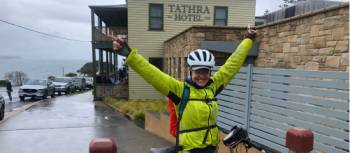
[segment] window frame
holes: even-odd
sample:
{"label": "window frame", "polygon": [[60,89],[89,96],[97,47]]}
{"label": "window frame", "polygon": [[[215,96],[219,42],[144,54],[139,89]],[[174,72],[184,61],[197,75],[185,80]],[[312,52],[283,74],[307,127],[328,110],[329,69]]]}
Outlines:
{"label": "window frame", "polygon": [[[149,19],[149,31],[163,31],[164,29],[164,6],[163,4],[155,3],[149,3],[149,15],[148,13]],[[161,17],[152,17],[151,14],[151,10],[152,6],[157,6],[159,7],[160,5],[161,9]],[[156,28],[152,27],[152,22],[151,22],[153,18],[161,19],[161,28]]]}
{"label": "window frame", "polygon": [[[149,57],[148,59],[149,63],[156,67],[160,70],[164,72],[164,58],[162,57]],[[158,65],[159,62],[160,65]]]}
{"label": "window frame", "polygon": [[214,10],[213,25],[216,26],[221,26],[223,25],[216,25],[216,20],[221,20],[221,21],[224,19],[216,19],[216,10],[219,9],[225,9],[226,14],[225,19],[225,25],[224,26],[227,26],[228,24],[228,7],[226,6],[214,6]]}

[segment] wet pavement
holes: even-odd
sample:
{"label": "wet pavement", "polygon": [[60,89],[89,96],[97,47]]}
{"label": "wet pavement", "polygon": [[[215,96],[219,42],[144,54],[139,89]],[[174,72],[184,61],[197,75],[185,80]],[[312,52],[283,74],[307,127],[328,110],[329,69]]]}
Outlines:
{"label": "wet pavement", "polygon": [[148,153],[150,147],[156,147],[171,146],[172,144],[156,136],[151,134],[136,126],[133,122],[126,119],[123,115],[100,102],[93,102],[91,91],[76,95],[58,97],[41,101],[29,108],[3,122],[0,122],[0,152],[3,153],[89,153],[89,144],[92,139],[104,137],[111,138],[117,143],[118,149],[118,153]]}

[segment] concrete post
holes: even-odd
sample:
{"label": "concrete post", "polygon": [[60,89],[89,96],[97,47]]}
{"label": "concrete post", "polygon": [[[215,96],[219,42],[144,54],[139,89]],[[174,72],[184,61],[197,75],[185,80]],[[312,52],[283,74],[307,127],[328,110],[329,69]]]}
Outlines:
{"label": "concrete post", "polygon": [[311,130],[309,129],[308,129],[296,127],[292,128],[289,128],[286,135],[286,145],[289,150],[289,153],[308,153],[312,151],[313,149],[313,134]]}
{"label": "concrete post", "polygon": [[89,153],[117,153],[117,147],[115,143],[114,143],[112,139],[106,138],[95,138],[90,142],[89,149]]}

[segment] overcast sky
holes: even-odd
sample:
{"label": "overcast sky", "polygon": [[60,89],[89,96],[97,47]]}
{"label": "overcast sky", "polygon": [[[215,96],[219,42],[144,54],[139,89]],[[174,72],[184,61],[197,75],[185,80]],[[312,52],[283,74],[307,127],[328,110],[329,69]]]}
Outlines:
{"label": "overcast sky", "polygon": [[[43,32],[73,39],[86,40],[91,40],[90,13],[89,5],[105,5],[124,4],[126,0],[1,0],[0,11],[0,19]],[[90,43],[82,42],[76,42],[52,38],[28,31],[0,22],[0,56],[18,56],[22,58],[58,59],[80,59],[87,60],[91,59],[91,47]],[[256,15],[262,15],[266,9],[273,11],[278,9],[283,0],[256,0]]]}

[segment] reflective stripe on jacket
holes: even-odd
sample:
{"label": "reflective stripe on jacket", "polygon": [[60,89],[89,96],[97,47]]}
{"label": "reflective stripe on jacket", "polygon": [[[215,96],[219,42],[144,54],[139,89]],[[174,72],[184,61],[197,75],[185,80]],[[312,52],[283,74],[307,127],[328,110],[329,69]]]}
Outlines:
{"label": "reflective stripe on jacket", "polygon": [[[180,144],[184,150],[189,150],[197,148],[204,148],[208,146],[216,146],[219,142],[218,130],[216,127],[207,129],[205,127],[215,126],[216,124],[218,112],[218,107],[216,101],[206,102],[199,99],[212,99],[222,91],[225,86],[229,84],[244,62],[252,45],[252,39],[244,39],[236,49],[234,53],[228,58],[226,62],[210,79],[209,85],[204,88],[199,89],[189,84],[190,90],[190,95],[189,100],[183,114],[180,124]],[[184,83],[164,73],[151,64],[137,52],[137,49],[133,49],[127,58],[127,62],[130,67],[162,94],[170,98],[175,104],[176,112],[178,112],[179,106],[184,87]],[[192,130],[190,129],[205,128],[201,130],[190,132],[181,133],[181,131]],[[208,132],[206,140],[205,137],[206,133]]]}

